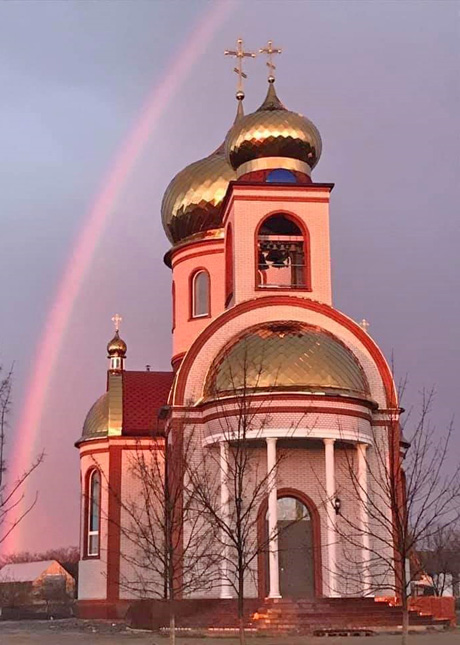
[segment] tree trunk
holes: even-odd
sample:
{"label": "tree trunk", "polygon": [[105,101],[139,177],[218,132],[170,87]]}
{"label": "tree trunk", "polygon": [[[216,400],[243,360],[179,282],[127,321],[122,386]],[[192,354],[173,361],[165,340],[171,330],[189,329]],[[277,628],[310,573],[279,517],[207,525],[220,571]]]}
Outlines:
{"label": "tree trunk", "polygon": [[240,645],[245,645],[245,633],[244,616],[240,617],[239,618],[239,639]]}
{"label": "tree trunk", "polygon": [[245,645],[244,605],[244,574],[240,570],[238,578],[238,611],[239,633],[239,637],[240,645]]}
{"label": "tree trunk", "polygon": [[175,613],[173,604],[171,602],[170,609],[170,613],[169,630],[170,634],[169,635],[170,645],[175,645],[176,641],[175,624]]}
{"label": "tree trunk", "polygon": [[403,602],[402,611],[403,616],[402,633],[402,645],[407,645],[408,640],[409,626],[409,616],[408,599],[403,597],[402,604]]}

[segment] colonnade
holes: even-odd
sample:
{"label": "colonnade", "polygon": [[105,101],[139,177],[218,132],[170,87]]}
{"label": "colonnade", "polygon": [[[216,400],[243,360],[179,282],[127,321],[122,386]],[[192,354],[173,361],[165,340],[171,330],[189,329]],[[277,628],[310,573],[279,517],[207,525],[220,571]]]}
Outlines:
{"label": "colonnade", "polygon": [[[335,438],[323,438],[325,465],[325,490],[327,503],[326,514],[326,534],[322,541],[326,543],[327,560],[325,568],[327,577],[322,594],[329,596],[337,596],[339,585],[337,573],[337,534],[336,525],[339,500],[337,496],[335,468]],[[269,598],[281,598],[280,592],[277,527],[278,523],[278,496],[276,476],[277,452],[277,438],[269,436],[266,440],[267,471],[269,475],[268,488],[268,535],[272,536],[269,542]],[[367,499],[368,491],[368,481],[366,451],[367,443],[356,443],[357,457],[357,487],[360,499],[359,510],[359,520],[362,536],[363,590],[363,595],[369,591],[369,544]],[[220,444],[221,507],[224,521],[228,521],[229,511],[228,468],[228,444],[223,440]],[[225,546],[221,566],[221,598],[231,598],[228,577],[229,549]],[[225,536],[221,535],[224,544]]]}

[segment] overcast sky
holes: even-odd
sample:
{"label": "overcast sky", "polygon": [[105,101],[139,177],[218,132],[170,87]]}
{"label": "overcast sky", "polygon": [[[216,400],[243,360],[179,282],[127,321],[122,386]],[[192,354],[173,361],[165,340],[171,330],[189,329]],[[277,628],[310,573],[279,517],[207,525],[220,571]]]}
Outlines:
{"label": "overcast sky", "polygon": [[[111,316],[117,311],[124,316],[122,333],[128,344],[128,369],[168,369],[171,351],[170,273],[161,260],[169,246],[160,223],[160,203],[164,191],[175,172],[218,147],[235,115],[235,76],[222,52],[241,36],[249,48],[258,49],[270,38],[284,50],[277,62],[277,90],[285,105],[308,116],[320,130],[325,148],[313,180],[336,183],[331,202],[331,223],[334,305],[355,319],[368,318],[371,333],[387,355],[395,354],[398,373],[410,375],[405,407],[416,404],[421,387],[436,385],[437,397],[433,420],[441,432],[459,407],[459,295],[460,4],[452,1],[248,1],[233,4],[222,26],[211,35],[204,55],[198,58],[151,135],[111,213],[76,302],[51,383],[33,451],[45,448],[46,460],[31,485],[40,491],[38,505],[16,536],[15,548],[37,549],[78,543],[79,455],[75,447],[88,407],[104,392],[106,377],[106,344],[112,334]],[[0,2],[0,211],[2,222],[0,241],[0,356],[4,364],[15,363],[13,434],[26,396],[26,384],[45,321],[73,246],[110,166],[138,119],[147,99],[192,31],[216,3],[200,1],[52,1]],[[264,98],[267,77],[262,59],[249,62],[245,109],[252,112]],[[455,437],[456,452],[460,452],[459,429]]]}

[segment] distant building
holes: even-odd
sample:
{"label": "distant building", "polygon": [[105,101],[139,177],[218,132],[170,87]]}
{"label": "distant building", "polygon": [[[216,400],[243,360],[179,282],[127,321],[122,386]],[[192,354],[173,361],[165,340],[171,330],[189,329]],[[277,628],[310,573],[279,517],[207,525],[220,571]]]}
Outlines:
{"label": "distant building", "polygon": [[75,581],[68,571],[55,560],[6,564],[0,571],[0,606],[17,606],[25,604],[32,604],[38,600],[46,600],[47,595],[62,599],[66,596],[71,600],[75,595]]}

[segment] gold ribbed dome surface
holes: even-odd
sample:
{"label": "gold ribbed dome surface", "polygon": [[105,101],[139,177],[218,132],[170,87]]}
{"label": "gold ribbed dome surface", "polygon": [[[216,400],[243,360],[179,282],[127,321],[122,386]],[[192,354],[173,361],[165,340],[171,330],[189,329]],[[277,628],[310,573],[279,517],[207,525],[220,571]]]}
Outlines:
{"label": "gold ribbed dome surface", "polygon": [[249,330],[215,360],[209,372],[205,387],[205,396],[210,397],[223,393],[232,394],[244,388],[250,391],[265,390],[290,390],[327,393],[344,392],[361,396],[368,396],[369,388],[363,370],[350,350],[336,338],[320,328],[307,326],[297,322],[279,322],[260,325]]}
{"label": "gold ribbed dome surface", "polygon": [[167,188],[163,198],[161,209],[163,227],[170,241],[175,244],[194,234],[220,227],[221,223],[221,216],[220,207],[230,181],[236,179],[235,172],[227,162],[223,144],[219,149],[207,157],[191,164],[176,175]]}
{"label": "gold ribbed dome surface", "polygon": [[321,155],[322,144],[319,132],[314,124],[304,116],[286,109],[276,94],[274,83],[270,82],[266,98],[261,106],[256,111],[241,118],[231,129],[227,135],[225,145],[227,158],[231,166],[236,169],[244,163],[264,157],[287,157],[306,162],[311,169],[315,167]]}
{"label": "gold ribbed dome surface", "polygon": [[106,436],[108,431],[108,418],[109,414],[108,397],[108,393],[106,392],[94,403],[87,415],[83,426],[82,439],[97,437]]}
{"label": "gold ribbed dome surface", "polygon": [[107,346],[107,350],[109,357],[116,356],[125,357],[127,350],[127,345],[124,340],[120,338],[118,330],[117,329],[114,336],[110,341]]}

